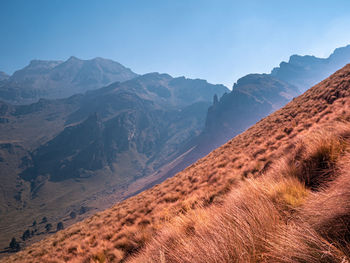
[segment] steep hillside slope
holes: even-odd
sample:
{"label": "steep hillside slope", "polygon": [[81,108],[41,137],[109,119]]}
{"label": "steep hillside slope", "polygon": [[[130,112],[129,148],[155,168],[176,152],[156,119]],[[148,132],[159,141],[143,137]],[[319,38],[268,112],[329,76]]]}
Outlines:
{"label": "steep hillside slope", "polygon": [[183,151],[186,152],[181,160],[171,169],[166,173],[166,177],[170,177],[177,172],[183,169],[216,148],[220,146],[238,134],[242,132],[264,117],[283,106],[293,98],[300,94],[298,88],[285,82],[275,78],[267,74],[250,74],[238,80],[235,84],[231,92],[223,95],[220,99],[215,99],[213,104],[208,110],[204,128],[200,135],[196,137],[185,146]]}
{"label": "steep hillside slope", "polygon": [[[338,158],[346,154],[349,136],[349,126],[346,121],[350,121],[350,64],[271,115],[260,121],[255,125],[175,176],[156,186],[124,201],[109,209],[37,243],[5,260],[5,262],[19,261],[24,262],[38,261],[105,262],[114,262],[123,261],[142,249],[157,233],[161,233],[159,238],[170,237],[163,240],[163,247],[155,240],[145,249],[138,262],[152,261],[165,262],[190,262],[187,256],[194,255],[194,262],[203,262],[201,255],[207,256],[206,262],[225,262],[226,258],[240,262],[296,262],[337,262],[347,262],[346,239],[339,238],[336,233],[340,229],[340,235],[348,236],[346,225],[338,224],[339,228],[331,223],[337,218],[349,219],[348,209],[338,211],[335,218],[329,215],[326,209],[320,213],[326,219],[312,223],[312,218],[321,216],[311,207],[317,207],[320,199],[317,193],[328,180],[334,180],[334,185],[324,190],[336,195],[337,185],[343,184],[335,179],[338,172]],[[205,247],[195,238],[198,234],[205,241],[206,233],[195,224],[187,223],[176,216],[183,215],[188,216],[197,213],[197,208],[213,208],[224,209],[227,196],[232,191],[232,208],[223,213],[219,210],[217,220],[205,217],[214,213],[198,214],[196,221],[216,233],[211,244]],[[311,217],[304,229],[300,223],[293,228],[281,222],[289,222],[288,218],[293,215],[293,210],[303,203],[306,196],[316,201],[305,201],[304,218]],[[233,258],[231,251],[235,250],[229,244],[239,244],[235,240],[235,234],[243,232],[251,235],[241,244],[254,251],[237,250],[250,258]],[[282,157],[288,161],[284,172],[287,176],[273,176],[271,167],[278,167]],[[215,230],[214,225],[222,226],[223,219],[236,217],[238,223],[233,230],[229,227]],[[270,234],[268,227],[275,227],[274,222],[279,229],[274,231],[276,239],[265,239],[264,247],[258,242],[263,237]],[[182,230],[174,233],[174,229],[168,226],[176,221],[180,222],[179,226]],[[259,233],[252,223],[255,223],[266,223]],[[313,139],[312,135],[327,126],[328,133],[321,133]],[[344,187],[343,204],[348,203],[348,191]],[[283,237],[293,235],[292,242],[283,243]],[[272,183],[278,186],[279,191],[270,192]],[[224,241],[225,247],[213,244],[219,239]],[[258,178],[254,187],[249,186],[252,178]],[[187,255],[174,253],[178,251],[190,251]],[[180,237],[185,243],[180,242],[177,233],[183,233]],[[188,244],[187,250],[182,249],[183,244]],[[261,217],[256,217],[248,211],[256,213]],[[265,221],[263,216],[273,218]],[[224,254],[220,259],[214,256]],[[258,210],[251,208],[254,203]],[[339,240],[344,243],[335,244]],[[275,204],[270,199],[275,198]]]}
{"label": "steep hillside slope", "polygon": [[277,163],[262,176],[245,180],[238,184],[220,203],[207,207],[199,208],[188,213],[177,216],[166,225],[152,241],[148,243],[142,252],[127,262],[187,262],[292,262],[349,262],[350,257],[349,240],[350,229],[348,225],[350,217],[349,203],[350,199],[349,174],[349,162],[350,123],[334,121],[325,125],[320,125],[295,141],[290,150],[291,154],[286,158]]}
{"label": "steep hillside slope", "polygon": [[[5,248],[12,236],[20,237],[28,228],[34,220],[39,221],[45,216],[51,225],[63,221],[65,226],[82,219],[89,214],[110,206],[116,202],[141,190],[155,180],[151,175],[165,165],[179,158],[181,145],[186,143],[201,132],[203,128],[207,109],[214,94],[222,95],[228,89],[221,85],[213,85],[201,80],[194,80],[182,78],[173,78],[166,74],[153,73],[144,75],[122,83],[115,83],[103,88],[65,99],[53,100],[42,99],[33,104],[16,106],[6,103],[0,103],[0,132],[2,136],[0,144],[0,208],[0,247]],[[26,244],[39,239],[50,232],[40,231],[26,240]],[[85,212],[80,214],[81,207],[90,207]],[[73,218],[69,215],[73,212],[79,215]],[[183,96],[185,90],[189,95]]]}
{"label": "steep hillside slope", "polygon": [[88,90],[96,89],[117,81],[122,82],[136,77],[137,75],[129,69],[116,62],[107,59],[99,58],[88,60],[81,60],[75,57],[71,57],[66,61],[54,61],[32,60],[29,65],[22,69],[17,71],[11,76],[4,81],[0,83],[0,99],[10,102],[23,104],[37,101],[40,98],[64,98],[78,93],[82,93]]}
{"label": "steep hillside slope", "polygon": [[250,74],[243,77],[234,84],[232,91],[221,98],[215,99],[214,104],[209,108],[206,120],[205,128],[199,136],[195,138],[183,148],[184,157],[171,169],[166,173],[165,177],[170,177],[213,150],[248,128],[262,118],[283,106],[292,99],[308,89],[308,88],[321,81],[348,63],[350,63],[350,45],[335,50],[327,59],[318,58],[313,56],[306,56],[292,55],[288,63],[282,62],[279,67],[273,69],[271,74]]}

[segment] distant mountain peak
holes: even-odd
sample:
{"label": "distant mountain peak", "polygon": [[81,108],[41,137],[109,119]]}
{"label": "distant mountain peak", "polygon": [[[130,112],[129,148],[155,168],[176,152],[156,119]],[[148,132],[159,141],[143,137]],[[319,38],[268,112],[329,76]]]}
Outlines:
{"label": "distant mountain peak", "polygon": [[[343,59],[347,60],[350,56],[350,45],[346,45],[348,46],[338,48],[334,50],[334,51],[329,57],[330,60],[336,60],[340,59],[341,61]],[[347,63],[350,63],[350,60],[347,61]]]}
{"label": "distant mountain peak", "polygon": [[82,59],[80,59],[74,56],[70,56],[67,60],[68,61],[82,61]]}
{"label": "distant mountain peak", "polygon": [[63,61],[49,60],[44,60],[34,59],[30,61],[29,65],[22,69],[22,70],[30,68],[53,68],[58,65],[62,63],[63,63]]}
{"label": "distant mountain peak", "polygon": [[54,60],[45,60],[37,59],[34,59],[30,60],[29,66],[30,65],[46,64],[57,63],[59,63],[64,61]]}
{"label": "distant mountain peak", "polygon": [[253,73],[244,76],[239,79],[238,79],[236,83],[234,83],[233,88],[235,88],[240,85],[246,83],[251,83],[252,81],[256,81],[265,79],[269,77],[269,75],[267,74],[263,74]]}
{"label": "distant mountain peak", "polygon": [[74,60],[82,60],[78,58],[77,57],[72,55],[72,56],[69,57],[69,59]]}
{"label": "distant mountain peak", "polygon": [[25,67],[17,71],[9,78],[4,75],[0,76],[1,83],[0,92],[0,98],[7,101],[21,104],[34,102],[41,98],[48,98],[52,99],[68,97],[78,93],[83,93],[89,90],[97,89],[115,82],[123,82],[134,78],[139,75],[117,62],[111,60],[100,58],[96,58],[88,60],[83,60],[71,55],[66,61],[55,61],[34,59]]}
{"label": "distant mountain peak", "polygon": [[315,56],[311,55],[305,55],[303,56],[295,54],[291,56],[290,55],[289,62],[287,63],[296,64],[304,64],[306,60],[307,61],[319,61],[324,59],[320,58],[319,58]]}
{"label": "distant mountain peak", "polygon": [[341,53],[345,51],[348,52],[350,52],[350,44],[348,45],[347,45],[343,47],[336,48],[332,54],[331,53],[331,57],[333,54]]}
{"label": "distant mountain peak", "polygon": [[91,61],[104,62],[111,62],[121,64],[111,59],[100,57],[96,57],[92,59],[91,60]]}
{"label": "distant mountain peak", "polygon": [[152,79],[154,78],[159,79],[163,78],[168,79],[172,79],[172,76],[166,73],[152,72],[151,73],[147,73],[143,75],[139,76],[140,78],[145,79]]}
{"label": "distant mountain peak", "polygon": [[289,83],[299,88],[301,92],[302,92],[313,86],[319,82],[320,80],[324,79],[346,65],[346,64],[350,63],[350,45],[335,49],[333,53],[327,58],[320,58],[313,56],[308,55],[304,56],[297,55],[293,55],[290,57],[288,62],[281,62],[279,66],[275,68],[271,71],[271,75],[274,77]]}

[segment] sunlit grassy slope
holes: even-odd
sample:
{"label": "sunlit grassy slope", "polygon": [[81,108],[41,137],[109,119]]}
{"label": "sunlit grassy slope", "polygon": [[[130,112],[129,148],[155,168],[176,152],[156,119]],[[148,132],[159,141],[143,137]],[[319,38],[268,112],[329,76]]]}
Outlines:
{"label": "sunlit grassy slope", "polygon": [[350,255],[350,185],[350,158],[350,64],[288,104],[175,176],[148,190],[117,204],[113,207],[31,246],[3,261],[7,262],[212,262],[347,262]]}

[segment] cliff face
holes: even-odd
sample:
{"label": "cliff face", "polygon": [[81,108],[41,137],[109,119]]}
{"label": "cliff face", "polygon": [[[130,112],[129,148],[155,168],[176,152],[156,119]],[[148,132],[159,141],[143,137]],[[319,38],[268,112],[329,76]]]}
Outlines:
{"label": "cliff face", "polygon": [[216,104],[209,108],[206,121],[206,125],[203,134],[205,141],[211,142],[214,147],[217,147],[236,135],[240,133],[273,111],[283,106],[293,98],[297,96],[299,92],[297,88],[289,84],[265,74],[251,74],[239,79],[233,87],[232,92],[223,96]]}

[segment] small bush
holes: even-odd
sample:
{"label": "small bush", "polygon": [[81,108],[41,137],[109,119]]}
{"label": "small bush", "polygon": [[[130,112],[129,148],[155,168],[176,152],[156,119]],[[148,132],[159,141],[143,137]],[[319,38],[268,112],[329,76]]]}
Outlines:
{"label": "small bush", "polygon": [[64,229],[63,223],[62,222],[58,222],[57,224],[56,231],[59,231]]}
{"label": "small bush", "polygon": [[11,239],[11,241],[9,245],[10,250],[14,252],[16,252],[20,250],[20,245],[14,237]]}
{"label": "small bush", "polygon": [[75,219],[76,217],[76,212],[73,211],[69,214],[72,219]]}
{"label": "small bush", "polygon": [[22,240],[24,241],[31,237],[31,233],[29,229],[28,229],[25,231],[24,232],[22,235]]}
{"label": "small bush", "polygon": [[45,228],[48,233],[52,228],[52,224],[49,223],[45,225]]}

